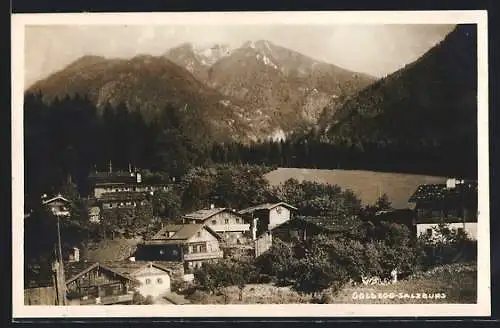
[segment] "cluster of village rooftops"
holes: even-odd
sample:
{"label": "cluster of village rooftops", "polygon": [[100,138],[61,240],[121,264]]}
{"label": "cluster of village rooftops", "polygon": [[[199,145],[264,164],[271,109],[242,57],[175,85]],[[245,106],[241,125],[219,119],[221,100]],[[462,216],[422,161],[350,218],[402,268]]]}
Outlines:
{"label": "cluster of village rooftops", "polygon": [[[204,263],[239,254],[256,257],[266,252],[272,245],[274,239],[288,240],[297,239],[305,240],[320,234],[332,235],[342,234],[345,229],[353,228],[337,224],[325,218],[311,218],[300,216],[299,210],[292,204],[278,202],[261,204],[243,209],[220,208],[213,205],[182,216],[182,224],[164,224],[160,230],[150,238],[141,242],[128,258],[105,263],[91,263],[80,261],[78,248],[64,267],[65,282],[68,291],[67,296],[73,304],[110,304],[131,302],[130,286],[134,285],[141,294],[156,297],[168,295],[171,302],[175,297],[171,290],[172,284],[193,279],[193,271]],[[376,213],[374,220],[394,222],[407,225],[414,235],[431,234],[440,223],[447,223],[452,229],[463,230],[472,239],[477,238],[477,182],[453,179],[449,179],[445,184],[419,185],[409,199],[407,208],[382,211]],[[103,173],[92,175],[92,196],[89,200],[89,219],[95,222],[105,219],[107,211],[125,207],[134,208],[138,203],[147,202],[146,194],[169,188],[168,184],[145,183],[138,172],[121,173]],[[69,215],[70,201],[59,195],[43,202],[56,215],[64,217]]]}

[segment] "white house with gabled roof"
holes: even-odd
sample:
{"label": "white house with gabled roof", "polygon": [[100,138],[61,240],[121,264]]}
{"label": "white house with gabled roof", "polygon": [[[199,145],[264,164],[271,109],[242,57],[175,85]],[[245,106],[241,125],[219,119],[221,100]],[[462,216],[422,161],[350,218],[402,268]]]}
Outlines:
{"label": "white house with gabled roof", "polygon": [[293,213],[297,211],[297,208],[284,202],[278,202],[276,203],[267,203],[254,206],[241,210],[237,213],[244,216],[250,217],[252,224],[252,234],[254,240],[263,233],[272,229],[277,226],[289,221],[292,217]]}

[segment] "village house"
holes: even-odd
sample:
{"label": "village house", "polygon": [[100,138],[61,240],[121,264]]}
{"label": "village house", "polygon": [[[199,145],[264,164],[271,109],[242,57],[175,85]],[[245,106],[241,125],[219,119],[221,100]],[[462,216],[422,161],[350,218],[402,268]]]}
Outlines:
{"label": "village house", "polygon": [[154,298],[157,298],[172,292],[172,283],[182,281],[182,269],[177,268],[173,269],[171,263],[164,264],[158,262],[136,261],[115,261],[103,263],[108,267],[114,270],[131,277],[139,281],[139,285],[135,286],[135,290],[145,297],[150,296]]}
{"label": "village house", "polygon": [[135,255],[135,260],[183,262],[185,273],[191,273],[193,269],[201,267],[204,262],[216,260],[223,257],[223,252],[220,248],[219,244],[222,240],[221,236],[204,224],[186,224],[182,225],[166,225],[154,236],[138,245]]}
{"label": "village house", "polygon": [[380,224],[381,222],[394,223],[406,226],[412,235],[416,235],[416,230],[415,217],[414,212],[410,209],[391,209],[378,211],[373,215],[375,216],[368,218],[375,224]]}
{"label": "village house", "polygon": [[[338,222],[329,217],[313,217],[297,216],[295,218],[275,227],[270,230],[273,239],[278,238],[284,241],[290,241],[294,240],[307,241],[319,235],[337,236],[345,234],[355,230],[357,226],[347,220],[346,222]],[[357,222],[358,225],[361,222]]]}
{"label": "village house", "polygon": [[250,233],[250,224],[246,223],[243,217],[234,210],[227,208],[216,208],[212,205],[210,209],[203,209],[184,215],[182,218],[184,224],[204,224],[217,233],[223,238],[225,244],[232,245],[238,245],[245,244],[249,241]]}
{"label": "village house", "polygon": [[255,256],[257,257],[264,253],[272,246],[273,242],[277,239],[287,242],[300,241],[309,241],[313,238],[319,235],[324,235],[332,237],[345,235],[355,231],[360,227],[361,222],[356,221],[358,225],[348,221],[346,222],[335,222],[329,217],[315,217],[295,216],[295,217],[281,224],[275,226],[268,231],[260,235],[255,241]]}
{"label": "village house", "polygon": [[101,208],[96,204],[90,204],[92,205],[88,206],[88,211],[89,221],[93,223],[97,223],[101,222]]}
{"label": "village house", "polygon": [[71,205],[71,201],[65,198],[61,195],[60,194],[52,198],[45,200],[42,201],[43,206],[47,207],[55,216],[62,217],[69,217],[70,213],[69,209]]}
{"label": "village house", "polygon": [[289,204],[282,202],[277,203],[268,203],[255,206],[240,210],[238,213],[248,219],[251,223],[252,239],[255,240],[260,236],[271,229],[288,221],[293,217],[292,215],[297,209],[297,208]]}
{"label": "village house", "polygon": [[133,171],[130,168],[129,172],[112,172],[110,168],[110,172],[95,172],[90,174],[88,179],[91,190],[90,197],[97,199],[101,199],[103,195],[111,193],[153,193],[157,191],[167,191],[171,186],[167,183],[156,183],[143,181],[142,173]]}
{"label": "village house", "polygon": [[110,261],[90,263],[85,261],[80,261],[79,249],[75,247],[73,254],[69,255],[69,260],[64,264],[65,282],[67,289],[67,297],[71,304],[104,304],[129,303],[134,292],[138,292],[145,297],[149,296],[156,298],[171,293],[171,286],[173,282],[182,282],[184,273],[182,264],[170,262],[135,261],[135,259],[127,261]]}
{"label": "village house", "polygon": [[472,239],[477,239],[477,206],[478,198],[477,182],[464,180],[448,179],[447,184],[432,184],[420,185],[409,200],[409,206],[414,212],[414,220],[417,236],[424,234],[432,236],[435,228],[444,224],[449,228],[458,231],[463,231]]}
{"label": "village house", "polygon": [[169,183],[145,182],[141,173],[130,170],[129,172],[112,172],[111,167],[109,172],[94,172],[89,175],[90,196],[88,199],[88,205],[87,207],[90,221],[95,223],[99,222],[106,217],[106,212],[113,211],[120,209],[130,209],[133,213],[137,207],[151,205],[151,198],[154,193],[160,191],[167,191],[171,187]]}
{"label": "village house", "polygon": [[138,280],[111,268],[99,263],[76,262],[64,263],[64,267],[66,290],[66,296],[69,305],[81,305],[100,304],[104,305],[115,304],[131,304],[133,300],[133,287],[141,285]]}

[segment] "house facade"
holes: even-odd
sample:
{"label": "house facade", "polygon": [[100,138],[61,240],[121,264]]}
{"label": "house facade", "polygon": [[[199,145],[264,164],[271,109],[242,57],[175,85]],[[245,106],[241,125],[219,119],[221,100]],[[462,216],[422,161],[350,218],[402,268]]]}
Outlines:
{"label": "house facade", "polygon": [[213,207],[209,209],[205,209],[190,213],[182,217],[184,224],[202,224],[207,226],[221,236],[224,242],[229,245],[239,245],[248,243],[250,238],[250,224],[245,222],[244,218],[235,211],[227,208],[215,208]]}
{"label": "house facade", "polygon": [[104,195],[110,193],[149,193],[159,191],[167,191],[172,186],[168,183],[159,183],[150,181],[148,182],[144,181],[141,173],[130,170],[129,172],[94,172],[89,175],[90,197],[99,199]]}
{"label": "house facade", "polygon": [[159,191],[169,191],[170,186],[166,184],[146,184],[138,182],[139,183],[100,183],[96,184],[93,188],[93,195],[96,199],[100,199],[103,195],[111,193],[149,193]]}
{"label": "house facade", "polygon": [[445,225],[449,228],[458,231],[463,231],[472,239],[477,240],[477,182],[453,179],[449,179],[446,184],[434,184],[420,185],[409,200],[410,207],[414,212],[414,220],[416,235],[419,236],[425,234],[432,236],[436,228],[441,225]]}
{"label": "house facade", "polygon": [[70,213],[69,209],[71,205],[71,201],[70,201],[62,196],[60,195],[55,196],[55,197],[42,201],[42,204],[50,210],[55,216],[62,217],[69,217]]}
{"label": "house facade", "polygon": [[223,252],[218,244],[223,240],[215,231],[203,224],[186,224],[182,225],[168,225],[162,228],[156,235],[140,244],[138,246],[135,256],[136,260],[163,261],[172,261],[183,262],[185,273],[191,273],[193,269],[201,267],[204,262],[213,261],[223,257]]}
{"label": "house facade", "polygon": [[179,275],[174,268],[164,265],[152,262],[140,261],[114,261],[101,263],[71,262],[65,264],[66,281],[67,291],[66,296],[70,305],[81,305],[100,304],[104,305],[115,304],[131,304],[133,299],[134,292],[138,292],[145,297],[151,296],[155,299],[171,292],[171,283],[177,279]]}
{"label": "house facade", "polygon": [[139,282],[135,285],[134,290],[139,292],[142,296],[146,297],[150,296],[156,298],[171,292],[171,285],[175,278],[173,270],[160,264],[154,262],[136,261],[123,261],[119,262],[113,262],[105,263],[106,266],[116,271],[133,278]]}
{"label": "house facade", "polygon": [[289,204],[282,202],[277,203],[267,203],[247,208],[239,211],[238,213],[248,219],[251,223],[252,239],[255,240],[264,233],[288,221],[293,217],[292,214],[297,211],[297,208]]}
{"label": "house facade", "polygon": [[64,264],[65,279],[66,281],[66,296],[69,305],[91,305],[100,304],[104,305],[115,304],[131,304],[133,300],[133,288],[140,285],[139,281],[99,263],[73,262]]}

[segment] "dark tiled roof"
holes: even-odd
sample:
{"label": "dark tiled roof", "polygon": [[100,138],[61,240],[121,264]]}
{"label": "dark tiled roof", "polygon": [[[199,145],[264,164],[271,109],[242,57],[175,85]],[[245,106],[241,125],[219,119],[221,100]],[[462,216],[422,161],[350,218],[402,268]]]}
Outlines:
{"label": "dark tiled roof", "polygon": [[103,264],[97,262],[92,264],[88,262],[69,262],[64,265],[64,271],[65,275],[66,283],[69,283],[81,276],[97,267],[100,267],[117,275],[121,276],[126,279],[136,282],[136,279],[128,275],[120,273],[119,271],[110,268]]}
{"label": "dark tiled roof", "polygon": [[340,222],[340,221],[332,219],[331,217],[315,217],[299,216],[292,219],[272,228],[272,230],[279,228],[288,224],[306,225],[308,224],[316,226],[318,228],[331,232],[335,232],[346,231],[356,227],[360,222],[348,220]]}
{"label": "dark tiled roof", "polygon": [[104,182],[102,183],[97,183],[96,182],[95,187],[110,187],[114,186],[122,188],[125,187],[129,188],[132,187],[169,187],[173,184],[169,183],[156,183],[158,182],[153,183],[143,182],[139,183],[135,182],[128,183],[124,182]]}
{"label": "dark tiled roof", "polygon": [[465,182],[464,184],[460,184],[453,188],[447,188],[446,184],[430,184],[420,185],[414,193],[409,199],[409,202],[430,201],[439,201],[458,200],[462,197],[475,197],[477,194],[477,182]]}
{"label": "dark tiled roof", "polygon": [[297,210],[297,208],[289,204],[282,202],[278,202],[280,203],[266,203],[251,207],[238,211],[239,214],[244,214],[253,212],[259,210],[270,210],[280,205],[286,207],[290,209]]}
{"label": "dark tiled roof", "polygon": [[72,278],[87,269],[96,264],[97,262],[78,261],[80,262],[65,262],[64,265],[64,270],[66,282]]}
{"label": "dark tiled roof", "polygon": [[[151,238],[152,240],[158,239],[185,240],[190,238],[194,236],[197,232],[201,230],[204,224],[186,224],[184,225],[167,225],[163,227],[160,231]],[[175,232],[174,236],[168,237],[167,232]]]}
{"label": "dark tiled roof", "polygon": [[209,218],[217,214],[225,211],[229,211],[236,214],[236,212],[230,209],[226,208],[214,208],[212,209],[204,209],[200,210],[184,215],[183,219],[184,218],[189,220],[204,221]]}
{"label": "dark tiled roof", "polygon": [[107,172],[102,171],[100,172],[91,172],[88,177],[91,178],[103,178],[122,177],[130,177],[132,173],[127,171],[123,171]]}
{"label": "dark tiled roof", "polygon": [[170,273],[173,271],[167,267],[172,263],[167,261],[164,265],[161,261],[115,261],[93,262],[82,261],[78,262],[70,262],[64,263],[65,278],[67,283],[84,273],[90,271],[95,267],[100,266],[130,280],[135,280],[132,276],[133,273],[151,264],[152,266]]}
{"label": "dark tiled roof", "polygon": [[171,270],[155,262],[145,261],[110,261],[108,262],[103,262],[103,265],[114,270],[115,271],[125,275],[131,275],[135,272],[150,265],[151,265],[164,271],[170,272]]}
{"label": "dark tiled roof", "polygon": [[413,215],[413,211],[410,209],[396,209],[392,210],[384,210],[378,211],[375,213],[375,217],[389,217],[399,215],[406,215],[410,216]]}
{"label": "dark tiled roof", "polygon": [[[181,225],[167,225],[165,226],[149,240],[145,241],[146,244],[151,243],[155,243],[160,242],[166,244],[177,244],[182,243],[194,236],[198,232],[202,229],[206,229],[208,231],[218,239],[220,240],[221,238],[217,233],[210,228],[202,224],[183,224]],[[176,232],[173,236],[167,238],[167,232]]]}
{"label": "dark tiled roof", "polygon": [[70,203],[70,201],[62,196],[63,195],[58,195],[42,202],[43,205],[48,204],[53,202],[57,200],[60,200],[66,203]]}
{"label": "dark tiled roof", "polygon": [[297,219],[312,224],[316,226],[332,232],[345,231],[354,228],[353,222],[350,222],[350,220],[345,221],[335,220],[330,217],[297,217]]}

